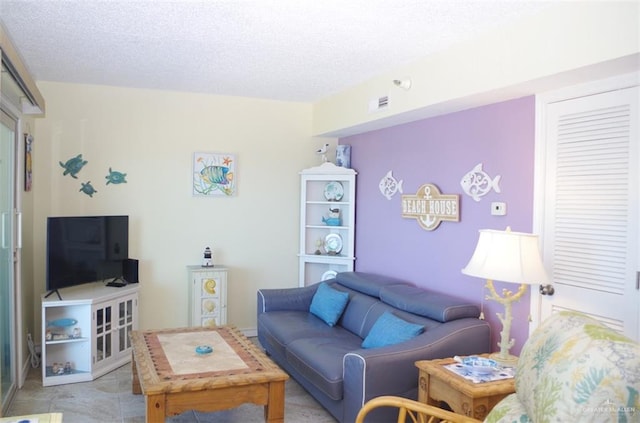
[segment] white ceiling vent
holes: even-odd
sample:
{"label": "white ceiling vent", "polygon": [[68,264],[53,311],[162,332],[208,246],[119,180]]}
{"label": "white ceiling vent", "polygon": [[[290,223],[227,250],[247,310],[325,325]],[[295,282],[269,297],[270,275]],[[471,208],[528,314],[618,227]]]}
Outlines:
{"label": "white ceiling vent", "polygon": [[369,102],[369,112],[375,112],[388,108],[389,104],[389,97],[390,96],[387,95],[372,99]]}

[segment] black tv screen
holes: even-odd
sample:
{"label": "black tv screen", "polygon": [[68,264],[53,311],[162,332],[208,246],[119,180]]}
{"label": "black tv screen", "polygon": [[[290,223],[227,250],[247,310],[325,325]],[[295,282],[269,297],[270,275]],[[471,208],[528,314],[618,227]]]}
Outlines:
{"label": "black tv screen", "polygon": [[128,258],[128,216],[83,216],[79,217],[49,217],[47,221],[46,286],[47,291],[54,291],[61,288],[92,282],[118,278],[122,277],[122,270],[123,260]]}

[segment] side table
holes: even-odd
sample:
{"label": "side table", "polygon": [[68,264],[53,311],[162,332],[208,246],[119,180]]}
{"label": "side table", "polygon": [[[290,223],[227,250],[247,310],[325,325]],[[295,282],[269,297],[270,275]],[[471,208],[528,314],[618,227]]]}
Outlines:
{"label": "side table", "polygon": [[419,392],[418,401],[439,407],[441,402],[445,402],[456,413],[465,415],[480,420],[484,420],[486,416],[497,403],[505,397],[515,391],[514,378],[482,383],[474,383],[447,369],[443,366],[456,362],[451,358],[430,360],[422,360],[415,363],[419,370]]}

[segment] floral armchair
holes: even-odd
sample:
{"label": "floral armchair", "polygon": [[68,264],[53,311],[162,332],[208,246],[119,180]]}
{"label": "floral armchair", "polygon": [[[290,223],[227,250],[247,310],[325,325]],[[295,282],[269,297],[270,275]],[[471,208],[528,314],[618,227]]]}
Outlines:
{"label": "floral armchair", "polygon": [[517,367],[515,384],[516,392],[499,402],[486,418],[485,423],[571,422],[592,423],[613,422],[628,423],[640,421],[640,345],[590,317],[574,312],[558,312],[542,323],[534,332],[523,347]]}

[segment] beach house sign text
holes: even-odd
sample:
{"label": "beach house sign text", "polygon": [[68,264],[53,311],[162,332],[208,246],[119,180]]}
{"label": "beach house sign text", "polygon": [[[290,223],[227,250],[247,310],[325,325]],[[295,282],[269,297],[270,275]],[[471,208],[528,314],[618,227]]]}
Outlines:
{"label": "beach house sign text", "polygon": [[459,195],[443,195],[435,185],[431,184],[425,184],[420,187],[415,195],[402,195],[402,217],[416,219],[422,228],[429,231],[436,229],[442,221],[446,221],[459,222]]}

